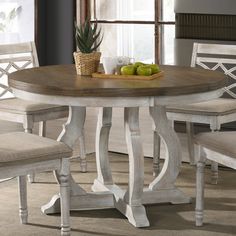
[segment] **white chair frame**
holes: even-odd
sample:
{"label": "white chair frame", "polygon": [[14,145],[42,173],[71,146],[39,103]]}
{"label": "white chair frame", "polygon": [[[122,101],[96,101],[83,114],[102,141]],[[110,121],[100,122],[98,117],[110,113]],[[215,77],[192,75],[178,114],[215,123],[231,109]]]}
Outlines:
{"label": "white chair frame", "polygon": [[25,162],[27,161],[10,164],[5,164],[0,167],[0,178],[10,178],[14,176],[18,176],[19,196],[19,213],[20,219],[22,224],[27,224],[28,220],[27,197],[27,186],[26,175],[34,173],[49,171],[55,170],[57,174],[60,187],[60,195],[61,199],[60,203],[61,209],[61,236],[70,236],[70,218],[69,220],[70,214],[70,167],[69,169],[70,163],[69,158],[62,158],[64,159],[59,159],[44,161],[39,161],[31,163]]}
{"label": "white chair frame", "polygon": [[196,176],[196,199],[195,218],[196,226],[202,226],[203,224],[204,208],[204,187],[205,183],[204,178],[204,169],[206,161],[207,160],[209,160],[231,168],[236,170],[236,159],[232,157],[214,151],[208,148],[204,147],[204,144],[200,144],[202,145],[197,145],[196,151],[196,156],[198,156]]}
{"label": "white chair frame", "polygon": [[[9,71],[12,67],[16,70],[21,70],[27,68],[30,64],[33,67],[38,67],[39,65],[36,48],[34,42],[27,42],[25,43],[14,44],[4,45],[0,45],[0,64],[5,63],[9,64],[4,68],[0,68],[0,80],[3,75],[9,75]],[[50,120],[63,118],[68,116],[68,110],[66,106],[63,110],[62,106],[62,109],[47,109],[46,113],[45,110],[41,111],[36,111],[32,114],[19,114],[18,112],[3,110],[0,109],[0,119],[20,123],[22,123],[24,130],[28,133],[32,133],[33,127],[35,122],[39,122],[39,136],[46,136],[46,121]],[[84,134],[79,138],[80,150],[80,164],[82,172],[87,172],[87,166],[85,150],[84,138]],[[11,92],[11,88],[0,82],[0,88],[3,90],[0,94],[0,98],[8,92]],[[34,175],[29,176],[29,182],[34,182]],[[17,64],[20,62],[24,62],[24,64],[20,66]],[[3,99],[8,99],[7,97]]]}
{"label": "white chair frame", "polygon": [[[225,87],[225,91],[233,98],[228,99],[236,99],[236,94],[232,92],[232,89],[236,87],[236,75],[232,74],[236,70],[236,59],[226,58],[220,58],[215,55],[228,56],[236,56],[236,45],[205,44],[194,43],[191,63],[191,67],[199,66],[205,69],[215,70],[220,67],[226,75],[230,76],[235,82],[229,86]],[[186,122],[186,130],[188,142],[188,147],[190,162],[191,165],[195,164],[194,151],[194,140],[193,142],[194,130],[193,123],[200,123],[209,125],[212,132],[217,131],[221,129],[221,125],[227,123],[231,122],[236,121],[236,113],[232,113],[225,115],[209,115],[203,114],[199,115],[187,113],[184,113],[176,111],[172,111],[167,109],[167,115],[169,120],[175,121],[179,121]],[[154,159],[153,172],[155,176],[159,173],[160,143],[160,139],[154,132]],[[217,183],[218,175],[218,167],[217,163],[212,162],[212,183],[215,184]],[[204,63],[214,63],[215,65],[211,68]],[[228,69],[225,64],[235,65]],[[211,57],[202,56],[198,54],[206,54]]]}

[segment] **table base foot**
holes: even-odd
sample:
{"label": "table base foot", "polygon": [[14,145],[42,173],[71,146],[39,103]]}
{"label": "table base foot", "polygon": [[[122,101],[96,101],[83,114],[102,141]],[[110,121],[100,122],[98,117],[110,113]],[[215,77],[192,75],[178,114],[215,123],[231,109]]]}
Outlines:
{"label": "table base foot", "polygon": [[[132,206],[127,203],[125,199],[125,195],[126,191],[121,189],[120,187],[114,184],[110,185],[103,185],[100,181],[96,179],[92,188],[94,192],[80,195],[71,196],[71,210],[91,210],[100,209],[115,208],[120,211],[123,215],[127,217],[129,222],[136,227],[146,227],[150,226],[146,213],[145,207],[142,205],[136,206]],[[144,189],[142,200],[142,204],[148,204],[165,203],[178,204],[189,203],[191,202],[191,198],[185,195],[182,191],[177,188],[156,190],[155,191],[148,189]],[[45,214],[49,214],[60,213],[60,194],[54,195],[49,203],[41,207],[42,212]]]}
{"label": "table base foot", "polygon": [[98,193],[87,193],[86,195],[76,196],[72,196],[71,199],[71,210],[90,210],[103,209],[114,208],[114,198],[112,193],[108,192],[100,192]]}
{"label": "table base foot", "polygon": [[143,205],[137,206],[131,206],[127,203],[126,203],[121,199],[117,199],[115,202],[115,208],[120,211],[123,215],[125,215],[130,223],[135,227],[141,228],[142,227],[146,227],[150,226],[150,224],[146,214],[146,210],[144,206]]}
{"label": "table base foot", "polygon": [[148,219],[146,213],[145,207],[141,205],[142,206],[131,206],[122,202],[116,202],[115,205],[116,209],[118,209],[122,214],[126,216],[128,220],[133,226],[138,228],[151,226]]}
{"label": "table base foot", "polygon": [[150,224],[147,217],[145,208],[143,205],[135,206],[130,206],[125,200],[125,195],[126,191],[121,189],[120,187],[114,184],[109,185],[105,185],[98,180],[96,178],[92,187],[92,190],[99,193],[101,191],[107,191],[113,194],[114,198],[114,207],[127,217],[129,222],[134,226],[137,227],[146,227],[150,226]]}
{"label": "table base foot", "polygon": [[41,207],[41,211],[45,214],[51,214],[60,213],[60,195],[58,194],[56,195],[55,195],[51,198],[50,202],[46,204]]}
{"label": "table base foot", "polygon": [[144,191],[142,201],[143,204],[148,204],[163,203],[180,204],[191,203],[191,198],[189,197],[180,190],[177,188],[169,189],[151,190],[147,188],[148,189],[144,189]]}
{"label": "table base foot", "polygon": [[[113,194],[109,192],[102,192],[100,193],[88,193],[84,195],[81,195],[71,196],[70,203],[70,208],[72,211],[75,210],[92,210],[101,209],[114,208],[114,201]],[[53,196],[49,203],[48,203],[41,207],[41,211],[45,214],[51,214],[60,213],[60,195],[58,194]]]}

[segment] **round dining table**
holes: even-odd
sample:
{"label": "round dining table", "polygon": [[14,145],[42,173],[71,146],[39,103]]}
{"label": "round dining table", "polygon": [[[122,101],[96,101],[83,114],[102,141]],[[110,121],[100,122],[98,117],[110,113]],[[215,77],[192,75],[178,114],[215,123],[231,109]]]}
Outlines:
{"label": "round dining table", "polygon": [[[160,69],[165,72],[161,77],[151,80],[108,79],[94,78],[90,76],[76,75],[75,65],[57,65],[26,69],[9,74],[9,83],[16,97],[27,100],[43,103],[66,105],[70,106],[68,119],[58,139],[72,147],[77,139],[83,136],[86,113],[86,107],[99,107],[96,135],[96,154],[97,176],[92,186],[92,192],[87,192],[71,177],[71,210],[115,208],[128,218],[129,222],[136,227],[146,227],[150,225],[144,205],[146,204],[165,203],[179,204],[191,202],[191,198],[184,193],[175,185],[181,164],[181,148],[179,139],[168,121],[166,113],[166,106],[170,105],[200,102],[220,97],[227,82],[226,76],[219,72],[195,68],[163,65]],[[129,180],[127,189],[123,189],[114,183],[108,156],[108,146],[109,132],[111,127],[112,111],[114,107],[124,107],[124,121],[129,160]],[[139,107],[149,107],[149,113],[152,118],[154,130],[163,140],[168,151],[161,171],[145,189],[144,186],[144,158],[139,126]],[[54,195],[48,204],[42,207],[44,213],[56,213],[60,211],[60,195]]]}

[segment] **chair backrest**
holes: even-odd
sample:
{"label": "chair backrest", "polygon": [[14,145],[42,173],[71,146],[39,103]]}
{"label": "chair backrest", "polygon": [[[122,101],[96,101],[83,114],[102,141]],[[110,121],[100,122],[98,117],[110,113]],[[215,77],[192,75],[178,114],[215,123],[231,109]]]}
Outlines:
{"label": "chair backrest", "polygon": [[208,44],[194,43],[191,63],[191,67],[195,67],[197,66],[201,67],[205,69],[214,70],[221,70],[225,75],[229,76],[230,80],[230,85],[224,88],[225,92],[231,96],[231,97],[236,98],[236,91],[233,90],[236,86],[236,45],[230,45],[212,44]]}
{"label": "chair backrest", "polygon": [[8,75],[11,73],[15,71],[33,67],[38,67],[39,65],[36,49],[34,42],[28,42],[26,43],[12,44],[0,45],[0,98],[12,97],[11,90],[8,86]]}

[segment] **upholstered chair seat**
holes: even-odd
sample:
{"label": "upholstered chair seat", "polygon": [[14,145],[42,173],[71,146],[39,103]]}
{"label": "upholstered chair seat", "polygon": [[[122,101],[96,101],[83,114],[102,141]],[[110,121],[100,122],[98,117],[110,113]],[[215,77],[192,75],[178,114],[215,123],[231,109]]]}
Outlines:
{"label": "upholstered chair seat", "polygon": [[70,212],[70,176],[69,159],[72,155],[72,149],[65,144],[51,139],[42,137],[27,133],[19,132],[12,132],[14,133],[0,134],[0,179],[18,176],[19,188],[19,212],[21,223],[26,224],[28,221],[27,198],[27,187],[26,174],[34,174],[38,172],[52,171],[52,170],[56,171],[58,181],[60,185],[61,209],[61,236],[70,236],[70,224],[69,220]]}
{"label": "upholstered chair seat", "polygon": [[176,112],[188,114],[200,115],[204,115],[209,116],[214,115],[212,116],[218,115],[218,116],[230,114],[236,112],[236,100],[232,99],[223,98],[219,98],[217,99],[211,100],[209,101],[191,104],[179,105],[173,107],[169,107],[167,108],[167,112]]}
{"label": "upholstered chair seat", "polygon": [[68,106],[64,106],[47,104],[39,103],[32,101],[28,101],[17,98],[8,98],[10,99],[6,99],[0,100],[0,110],[9,112],[13,111],[12,112],[20,114],[28,114],[28,115],[36,113],[42,113],[46,112],[50,110],[51,111],[57,112],[61,111],[68,114]]}
{"label": "upholstered chair seat", "polygon": [[[186,129],[190,164],[194,165],[196,163],[194,151],[194,123],[207,124],[212,132],[219,131],[222,125],[228,123],[236,121],[236,82],[236,46],[234,45],[213,44],[199,43],[194,43],[193,48],[191,64],[191,67],[199,67],[208,70],[215,70],[220,71],[228,77],[228,82],[227,86],[223,88],[222,92],[224,92],[224,98],[217,98],[211,101],[192,104],[183,104],[170,107],[167,108],[167,116],[172,122],[177,121],[186,122]],[[218,163],[212,162],[211,167],[212,171],[211,180],[212,184],[217,184],[218,174]],[[158,165],[154,165],[154,174],[157,175],[160,169]],[[157,137],[156,145],[159,152],[160,141]],[[158,153],[155,158],[154,163],[159,163],[158,157],[161,155]],[[204,94],[203,99],[204,101]]]}
{"label": "upholstered chair seat", "polygon": [[9,133],[0,135],[0,164],[12,162],[17,161],[26,161],[24,160],[37,161],[52,160],[54,159],[72,157],[72,152],[70,148],[62,142],[58,142],[54,140],[48,138],[44,138],[31,134],[24,133],[20,132],[15,132],[13,133]]}
{"label": "upholstered chair seat", "polygon": [[195,212],[196,220],[196,226],[203,226],[204,198],[204,172],[205,162],[208,160],[215,162],[233,169],[236,169],[236,131],[231,131],[229,132],[221,132],[201,133],[195,136],[195,150],[197,162],[196,188],[196,208]]}
{"label": "upholstered chair seat", "polygon": [[[0,47],[0,120],[3,120],[20,123],[22,124],[25,132],[29,133],[33,133],[33,128],[35,123],[39,123],[39,135],[46,137],[46,122],[50,120],[65,118],[67,118],[69,114],[69,107],[67,106],[51,105],[47,104],[37,103],[37,101],[25,101],[14,97],[13,91],[8,85],[7,79],[9,74],[16,71],[29,69],[33,67],[39,67],[39,63],[37,55],[36,47],[34,42],[24,42],[26,43],[8,44],[1,44]],[[87,165],[85,151],[84,138],[80,137],[79,147],[80,153],[80,160],[81,172],[87,172]],[[29,175],[29,181],[34,183],[35,179],[35,175]],[[37,78],[32,77],[33,80]]]}

